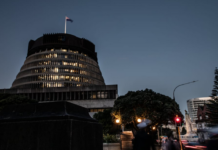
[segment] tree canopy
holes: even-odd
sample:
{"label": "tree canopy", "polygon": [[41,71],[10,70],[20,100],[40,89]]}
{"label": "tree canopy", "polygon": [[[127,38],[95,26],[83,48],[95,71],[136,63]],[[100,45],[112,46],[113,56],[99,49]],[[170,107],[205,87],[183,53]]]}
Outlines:
{"label": "tree canopy", "polygon": [[144,118],[149,119],[152,121],[152,125],[159,126],[157,125],[163,124],[167,124],[170,122],[168,121],[174,122],[174,119],[177,114],[183,121],[183,116],[181,112],[180,113],[179,105],[173,100],[169,97],[155,92],[150,89],[144,89],[146,90],[137,91],[135,92],[131,91],[126,94],[126,95],[118,97],[118,98],[115,102],[114,107],[112,111],[112,115],[113,117],[121,120],[122,124],[132,124],[133,128],[137,129],[136,124],[137,124],[137,120],[138,118],[142,119]]}
{"label": "tree canopy", "polygon": [[214,85],[213,87],[211,96],[212,100],[210,100],[210,104],[207,104],[208,110],[207,108],[207,112],[209,119],[209,121],[208,122],[212,124],[210,125],[214,124],[218,124],[218,96],[217,98],[218,92],[218,70],[216,67],[214,74],[215,74]]}
{"label": "tree canopy", "polygon": [[112,110],[110,109],[106,109],[102,112],[99,112],[95,114],[94,115],[93,117],[101,123],[103,128],[103,133],[106,134],[110,133],[111,129],[113,125],[111,113]]}

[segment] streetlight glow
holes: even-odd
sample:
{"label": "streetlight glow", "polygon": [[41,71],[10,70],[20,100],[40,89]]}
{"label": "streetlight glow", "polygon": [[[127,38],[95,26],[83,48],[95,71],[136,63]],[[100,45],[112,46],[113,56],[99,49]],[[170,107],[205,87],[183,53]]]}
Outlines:
{"label": "streetlight glow", "polygon": [[138,120],[137,118],[137,122],[141,123],[139,122],[143,121],[139,118]]}
{"label": "streetlight glow", "polygon": [[155,130],[155,126],[151,129]]}
{"label": "streetlight glow", "polygon": [[119,119],[116,119],[116,123],[119,123],[120,122]]}

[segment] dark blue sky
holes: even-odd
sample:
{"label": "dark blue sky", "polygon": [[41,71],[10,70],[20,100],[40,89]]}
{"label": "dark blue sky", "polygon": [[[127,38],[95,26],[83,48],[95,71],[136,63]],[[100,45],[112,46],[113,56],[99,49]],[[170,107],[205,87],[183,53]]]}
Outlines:
{"label": "dark blue sky", "polygon": [[67,24],[67,33],[88,39],[95,44],[99,63],[106,84],[118,84],[118,92],[120,96],[130,91],[141,90],[147,88],[166,95],[172,97],[174,88],[179,84],[195,80],[199,80],[199,82],[180,87],[176,92],[176,101],[180,104],[180,108],[183,113],[187,107],[186,100],[192,98],[209,96],[213,87],[214,74],[214,70],[218,65],[218,8],[218,0],[182,0],[178,1],[172,0],[139,0],[135,1],[131,0],[110,0],[105,1],[101,0],[71,0],[67,1],[63,0],[39,0],[35,1],[27,0],[0,0],[0,18],[1,22],[0,27],[0,45],[1,49],[0,62],[0,88],[10,88],[12,83],[24,61],[26,56],[28,43],[30,39],[34,40],[46,33],[60,33],[64,32],[64,20],[66,15],[75,21]]}

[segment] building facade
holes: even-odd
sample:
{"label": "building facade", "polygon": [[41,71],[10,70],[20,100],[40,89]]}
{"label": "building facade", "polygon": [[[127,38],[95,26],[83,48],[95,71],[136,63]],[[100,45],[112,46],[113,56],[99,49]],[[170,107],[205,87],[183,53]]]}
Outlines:
{"label": "building facade", "polygon": [[209,102],[210,99],[211,101],[211,97],[201,97],[199,98],[195,98],[187,100],[187,105],[189,114],[192,122],[194,122],[198,119],[197,116],[198,106],[204,106],[204,104],[208,104]]}
{"label": "building facade", "polygon": [[32,99],[38,100],[39,102],[58,101],[68,101],[88,108],[91,112],[102,111],[103,109],[112,107],[117,96],[117,85],[106,85],[98,64],[97,54],[95,51],[95,45],[91,42],[83,38],[79,38],[73,35],[67,34],[45,34],[36,40],[30,40],[28,46],[28,50],[26,59],[10,89],[4,89],[0,90],[1,93],[7,93],[24,95]]}
{"label": "building facade", "polygon": [[209,129],[209,126],[208,128],[207,123],[209,118],[207,114],[208,110],[208,109],[206,104],[202,105],[204,106],[198,106],[197,115],[197,120],[195,121],[197,126],[197,129]]}
{"label": "building facade", "polygon": [[208,129],[211,129],[210,125],[208,123],[209,117],[207,113],[208,113],[208,108],[206,104],[202,105],[204,106],[198,106],[197,115],[197,120],[195,121],[197,126],[197,132],[199,139],[204,140],[202,141],[207,140],[209,139],[209,137]]}

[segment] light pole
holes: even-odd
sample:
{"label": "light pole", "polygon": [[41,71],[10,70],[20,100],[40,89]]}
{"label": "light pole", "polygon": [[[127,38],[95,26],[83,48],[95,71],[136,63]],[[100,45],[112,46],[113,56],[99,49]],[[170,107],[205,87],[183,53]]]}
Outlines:
{"label": "light pole", "polygon": [[174,94],[176,89],[180,86],[192,83],[199,81],[197,80],[190,82],[178,85],[179,86],[176,86],[173,92],[173,99],[175,102],[175,95]]}
{"label": "light pole", "polygon": [[[197,82],[198,80],[192,81],[192,82],[187,82],[188,83],[180,84],[180,85],[176,86],[173,92],[173,99],[175,101],[175,94],[174,94],[176,89],[178,88],[179,86],[186,85],[186,84],[194,83],[194,82]],[[181,140],[180,140],[180,131],[179,131],[179,127],[178,127],[178,137],[179,137],[179,141],[181,146],[181,150],[184,149],[182,148]],[[180,119],[179,120],[177,115],[177,119],[176,119],[176,122],[180,122],[181,124]],[[176,127],[177,128],[177,127]],[[177,130],[177,129],[176,130]]]}

